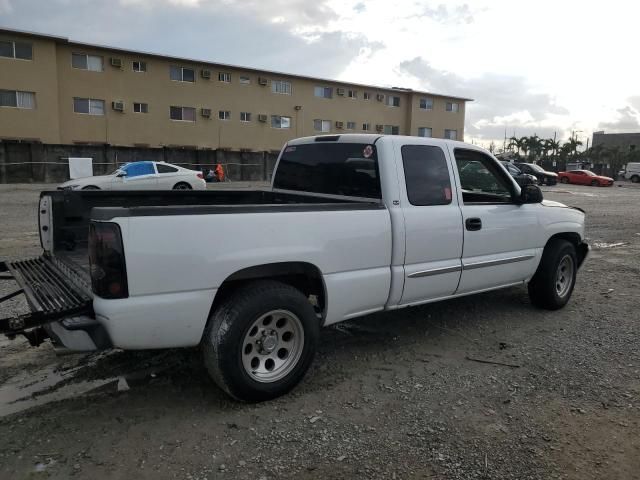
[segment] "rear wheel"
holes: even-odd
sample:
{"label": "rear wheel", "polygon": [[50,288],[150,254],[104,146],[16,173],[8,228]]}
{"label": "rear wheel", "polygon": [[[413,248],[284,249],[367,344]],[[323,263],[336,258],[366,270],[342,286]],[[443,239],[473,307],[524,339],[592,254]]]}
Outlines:
{"label": "rear wheel", "polygon": [[83,187],[82,190],[100,190],[100,188],[96,186],[92,185],[88,185],[88,186]]}
{"label": "rear wheel", "polygon": [[597,180],[593,180],[591,183],[591,186],[600,186],[600,184]]}
{"label": "rear wheel", "polygon": [[245,401],[262,401],[275,398],[288,392],[301,381],[313,360],[319,335],[319,322],[311,303],[299,290],[279,282],[266,280],[253,282],[238,290],[223,302],[211,315],[202,342],[204,362],[216,384],[234,398]]}
{"label": "rear wheel", "polygon": [[565,184],[569,184],[570,182],[569,183],[569,178],[567,177],[561,177],[560,182],[561,180],[561,183]]}
{"label": "rear wheel", "polygon": [[175,190],[190,190],[192,189],[191,185],[185,182],[180,182],[173,186],[174,191]]}
{"label": "rear wheel", "polygon": [[636,175],[634,175],[630,178],[631,182],[636,183],[640,182],[640,176]]}
{"label": "rear wheel", "polygon": [[545,247],[541,261],[535,274],[529,283],[528,288],[531,301],[536,307],[552,310],[563,308],[570,299],[575,284],[577,271],[577,261],[576,250],[573,244],[563,239],[552,239]]}

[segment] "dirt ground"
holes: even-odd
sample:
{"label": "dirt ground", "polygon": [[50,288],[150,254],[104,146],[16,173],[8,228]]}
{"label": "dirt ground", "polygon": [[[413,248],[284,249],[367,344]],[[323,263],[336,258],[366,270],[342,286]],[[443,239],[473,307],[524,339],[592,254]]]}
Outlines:
{"label": "dirt ground", "polygon": [[[587,235],[593,249],[579,275],[572,301],[562,311],[546,312],[531,307],[524,286],[391,313],[378,314],[325,329],[315,363],[303,383],[289,395],[272,402],[253,405],[230,401],[207,377],[196,350],[149,352],[115,352],[87,355],[57,356],[49,344],[30,349],[24,340],[0,340],[0,478],[182,479],[369,478],[408,479],[640,479],[640,351],[639,347],[640,227],[640,188],[557,186],[544,188],[545,197],[583,208],[587,213]],[[0,186],[0,257],[37,255],[36,203],[40,186],[4,186]],[[17,302],[0,311],[2,316],[24,307]]]}

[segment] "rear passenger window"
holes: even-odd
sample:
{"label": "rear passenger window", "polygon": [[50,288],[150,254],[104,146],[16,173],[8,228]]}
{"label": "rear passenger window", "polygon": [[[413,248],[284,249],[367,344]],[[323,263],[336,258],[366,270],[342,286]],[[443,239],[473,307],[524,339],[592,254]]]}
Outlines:
{"label": "rear passenger window", "polygon": [[452,195],[450,177],[445,156],[441,147],[421,145],[404,145],[401,150],[408,198],[411,204],[417,206],[447,205],[451,203]]}
{"label": "rear passenger window", "polygon": [[159,163],[155,165],[157,169],[159,174],[166,173],[174,173],[178,171],[178,169],[168,165],[160,163]]}

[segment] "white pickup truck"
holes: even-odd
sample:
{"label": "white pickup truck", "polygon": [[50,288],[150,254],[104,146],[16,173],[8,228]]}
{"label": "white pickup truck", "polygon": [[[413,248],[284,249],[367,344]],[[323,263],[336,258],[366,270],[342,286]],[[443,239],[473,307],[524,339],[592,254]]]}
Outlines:
{"label": "white pickup truck", "polygon": [[40,258],[2,262],[3,278],[16,280],[28,300],[32,312],[0,320],[0,331],[9,335],[23,334],[36,345],[45,337],[74,350],[89,350],[98,348],[147,349],[200,346],[207,369],[217,384],[234,398],[250,401],[268,400],[289,391],[301,380],[313,359],[321,327],[382,310],[392,310],[527,283],[532,305],[548,309],[562,308],[571,296],[578,269],[589,251],[584,239],[584,211],[544,200],[538,186],[519,187],[502,165],[487,151],[466,143],[428,138],[353,134],[302,138],[288,142],[281,151],[269,190],[185,192],[128,192],[70,191],[42,192],[38,221],[43,252]]}

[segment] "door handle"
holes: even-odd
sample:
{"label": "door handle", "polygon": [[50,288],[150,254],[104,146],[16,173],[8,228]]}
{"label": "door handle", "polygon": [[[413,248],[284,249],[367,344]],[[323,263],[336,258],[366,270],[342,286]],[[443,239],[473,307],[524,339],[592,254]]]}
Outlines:
{"label": "door handle", "polygon": [[477,231],[481,229],[482,227],[482,222],[480,218],[475,217],[466,219],[465,224],[467,230],[472,231]]}

